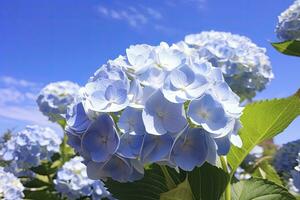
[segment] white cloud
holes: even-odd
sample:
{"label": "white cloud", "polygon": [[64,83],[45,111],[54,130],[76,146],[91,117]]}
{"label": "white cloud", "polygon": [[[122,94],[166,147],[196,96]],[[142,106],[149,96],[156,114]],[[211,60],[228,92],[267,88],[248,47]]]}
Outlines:
{"label": "white cloud", "polygon": [[[14,126],[18,126],[20,123],[29,125],[32,124],[48,127],[52,128],[61,135],[61,128],[56,124],[51,122],[39,111],[37,107],[27,106],[14,106],[0,105],[0,121],[2,117],[3,118],[9,120],[13,120]],[[10,129],[14,127],[12,127],[0,127],[3,129]]]}
{"label": "white cloud", "polygon": [[13,88],[0,88],[0,104],[5,104],[6,102],[10,102],[17,103],[24,100],[24,95],[20,92],[17,90]]}
{"label": "white cloud", "polygon": [[140,6],[123,6],[119,8],[110,8],[103,5],[98,6],[98,11],[102,16],[111,18],[115,20],[123,21],[127,22],[130,26],[135,27],[137,27],[145,25],[151,23],[150,21],[154,19],[155,20],[159,20],[162,18],[162,14],[157,10],[153,8]]}
{"label": "white cloud", "polygon": [[183,4],[187,4],[195,6],[195,8],[200,9],[198,10],[203,10],[206,6],[207,0],[166,0],[165,3],[170,6],[179,6]]}
{"label": "white cloud", "polygon": [[[58,126],[51,122],[39,111],[35,101],[38,93],[41,88],[40,87],[41,84],[32,82],[25,80],[7,76],[2,76],[0,79],[0,119],[1,129],[9,129],[12,124],[16,125],[15,126],[27,124],[34,124],[44,126],[48,126],[55,129],[55,130],[59,130]],[[9,120],[11,123],[1,123],[1,122]]]}
{"label": "white cloud", "polygon": [[49,123],[48,119],[44,116],[42,114],[38,109],[37,107],[25,106],[19,107],[21,106],[1,106],[0,104],[0,111],[1,109],[0,116],[3,117],[11,119],[20,120],[24,121],[31,122],[41,125],[49,125]]}
{"label": "white cloud", "polygon": [[9,88],[0,88],[0,105],[2,105],[8,103],[21,103],[25,101],[30,101],[35,100],[36,96],[37,95],[33,93],[28,91],[29,92],[22,92],[19,90],[15,88],[7,87]]}
{"label": "white cloud", "polygon": [[0,82],[1,82],[6,85],[13,86],[28,87],[32,87],[36,86],[36,83],[31,82],[26,80],[20,79],[16,79],[12,77],[8,76],[1,76],[0,78]]}
{"label": "white cloud", "polygon": [[162,18],[162,14],[156,10],[153,9],[149,7],[146,8],[146,9],[149,15],[150,15],[154,18],[159,20],[160,19]]}

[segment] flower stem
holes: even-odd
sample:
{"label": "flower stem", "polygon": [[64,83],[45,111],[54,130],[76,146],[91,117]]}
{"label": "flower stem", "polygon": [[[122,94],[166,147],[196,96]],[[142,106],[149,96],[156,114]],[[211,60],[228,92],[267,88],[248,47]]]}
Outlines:
{"label": "flower stem", "polygon": [[62,164],[64,164],[67,160],[66,150],[67,142],[67,137],[66,133],[64,133],[63,142],[62,140],[61,149],[61,156]]}
{"label": "flower stem", "polygon": [[165,178],[166,178],[166,183],[169,190],[173,189],[177,186],[176,185],[174,181],[170,175],[166,167],[167,166],[160,165],[160,167],[163,173]]}
{"label": "flower stem", "polygon": [[[223,170],[227,173],[229,173],[227,162],[227,160],[225,156],[220,156],[221,163]],[[229,181],[226,187],[225,192],[225,200],[231,200],[231,188],[230,181]]]}

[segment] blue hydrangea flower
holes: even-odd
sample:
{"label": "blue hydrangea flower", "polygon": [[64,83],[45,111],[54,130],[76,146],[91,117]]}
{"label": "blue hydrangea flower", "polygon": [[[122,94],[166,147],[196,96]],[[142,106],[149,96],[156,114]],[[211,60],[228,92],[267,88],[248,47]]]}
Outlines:
{"label": "blue hydrangea flower", "polygon": [[141,74],[147,70],[154,62],[154,55],[153,51],[154,47],[144,44],[140,44],[142,45],[132,45],[127,49],[126,50],[126,57],[122,56],[121,56],[114,61],[121,65],[125,68],[127,72],[133,76]]}
{"label": "blue hydrangea flower", "polygon": [[100,162],[87,161],[87,173],[89,178],[97,180],[100,179],[105,180],[110,177],[111,178],[117,181],[122,182],[134,181],[139,179],[143,177],[144,172],[139,165],[140,165],[138,161],[139,160],[132,160],[123,158],[115,153],[107,162],[99,163]]}
{"label": "blue hydrangea flower", "polygon": [[145,127],[143,121],[142,114],[142,110],[136,109],[131,107],[127,107],[122,113],[117,124],[119,129],[124,133],[129,133],[135,135],[143,135],[146,131],[145,132]]}
{"label": "blue hydrangea flower", "polygon": [[80,86],[75,83],[68,81],[63,81],[61,82],[57,82],[51,83],[45,86],[41,91],[36,101],[39,107],[40,111],[52,121],[55,122],[59,120],[64,119],[67,111],[67,107],[77,98],[78,98],[78,92],[80,88]]}
{"label": "blue hydrangea flower", "polygon": [[291,178],[291,171],[296,167],[298,163],[297,162],[298,154],[300,151],[300,140],[296,140],[296,141],[286,143],[278,150],[274,156],[273,163],[273,165],[277,172],[282,175],[284,179],[289,180],[287,179]]}
{"label": "blue hydrangea flower", "polygon": [[199,128],[195,129],[191,128],[187,128],[174,143],[174,147],[172,149],[171,156],[171,160],[178,166],[184,170],[190,171],[196,166],[201,166],[206,160],[208,153],[208,147],[206,141],[205,130]]}
{"label": "blue hydrangea flower", "polygon": [[194,49],[183,43],[170,46],[165,43],[161,43],[157,46],[141,45],[130,46],[126,51],[126,55],[110,61],[98,70],[81,91],[79,100],[83,102],[76,102],[67,116],[67,124],[66,131],[69,137],[68,142],[84,159],[87,169],[88,178],[97,179],[111,179],[122,182],[134,181],[142,178],[144,173],[143,165],[155,163],[172,167],[179,167],[185,170],[191,170],[195,167],[200,166],[206,161],[216,166],[217,156],[228,154],[231,144],[241,147],[242,142],[237,132],[241,126],[239,119],[243,109],[240,105],[240,98],[233,92],[224,79],[221,69],[214,67],[212,63],[208,61],[206,57],[200,58]]}
{"label": "blue hydrangea flower", "polygon": [[109,62],[104,65],[95,73],[93,77],[91,77],[89,81],[81,91],[83,100],[83,104],[86,110],[90,110],[98,112],[116,112],[121,110],[128,106],[129,102],[128,96],[127,96],[130,88],[130,84],[127,76],[119,67],[115,66],[113,62]]}
{"label": "blue hydrangea flower", "polygon": [[134,159],[139,157],[144,140],[144,135],[131,135],[130,133],[126,133],[122,135],[120,139],[120,144],[118,150],[118,152],[122,157]]}
{"label": "blue hydrangea flower", "polygon": [[174,103],[184,103],[185,101],[194,99],[198,97],[207,90],[208,84],[208,82],[204,75],[196,71],[197,69],[196,67],[192,67],[186,64],[179,68],[172,71],[171,71],[164,84],[162,90],[162,92],[166,98],[170,101]]}
{"label": "blue hydrangea flower", "polygon": [[83,154],[91,159],[96,162],[103,162],[110,158],[117,150],[117,149],[119,145],[119,137],[116,131],[114,123],[112,118],[107,114],[102,114],[91,124],[82,137],[81,146]]}
{"label": "blue hydrangea flower", "polygon": [[169,159],[169,155],[171,151],[174,140],[174,139],[170,134],[158,135],[146,134],[148,135],[145,135],[144,141],[141,153],[141,161],[144,163],[152,163],[157,162],[168,161]]}
{"label": "blue hydrangea flower", "polygon": [[[233,90],[236,93],[240,96],[242,100],[247,99],[252,99],[258,91],[262,91],[265,87],[274,77],[269,59],[266,53],[266,49],[259,47],[246,37],[224,32],[208,31],[210,32],[203,32],[196,34],[187,35],[184,40],[187,45],[195,51],[190,54],[194,57],[206,58],[213,66],[221,68],[226,81]],[[182,46],[182,41],[178,44]]]}
{"label": "blue hydrangea flower", "polygon": [[81,135],[85,132],[92,122],[86,114],[82,102],[77,102],[79,103],[75,103],[70,106],[66,115],[66,119],[67,127],[68,130],[78,134]]}
{"label": "blue hydrangea flower", "polygon": [[12,174],[12,173],[4,171],[4,168],[0,167],[0,199],[7,200],[20,200],[24,198],[24,196],[23,192],[24,188],[19,179]]}
{"label": "blue hydrangea flower", "polygon": [[194,124],[201,125],[204,129],[213,134],[215,134],[219,136],[227,135],[229,131],[233,129],[235,121],[227,115],[221,103],[210,94],[206,93],[200,97],[200,98],[192,100],[189,106],[188,111],[188,115]]}
{"label": "blue hydrangea flower", "polygon": [[0,155],[1,159],[5,160],[10,162],[10,167],[9,165],[8,170],[13,172],[16,176],[22,175],[22,171],[25,171],[32,167],[35,167],[41,164],[41,161],[46,160],[50,160],[53,154],[59,152],[62,140],[53,130],[49,128],[45,128],[37,126],[27,126],[25,129],[12,136],[7,142],[5,146],[0,150]]}
{"label": "blue hydrangea flower", "polygon": [[185,127],[187,123],[184,109],[183,104],[172,103],[165,99],[163,95],[160,91],[158,91],[150,97],[146,103],[145,108],[142,114],[143,121],[147,132],[151,134],[158,135],[162,135],[168,132],[180,132]]}
{"label": "blue hydrangea flower", "polygon": [[108,198],[112,199],[110,194],[107,190],[102,182],[98,180],[92,180],[88,178],[86,170],[86,166],[82,162],[83,158],[78,156],[73,158],[69,161],[64,164],[61,169],[58,170],[56,179],[54,181],[55,187],[58,192],[62,194],[62,196],[66,197],[69,199],[78,199],[84,197],[89,197],[94,200],[99,200],[103,198]]}
{"label": "blue hydrangea flower", "polygon": [[299,0],[295,0],[294,2],[288,9],[281,13],[279,17],[278,18],[279,21],[276,27],[276,29],[277,37],[281,40],[285,41],[286,40],[300,40],[300,2]]}

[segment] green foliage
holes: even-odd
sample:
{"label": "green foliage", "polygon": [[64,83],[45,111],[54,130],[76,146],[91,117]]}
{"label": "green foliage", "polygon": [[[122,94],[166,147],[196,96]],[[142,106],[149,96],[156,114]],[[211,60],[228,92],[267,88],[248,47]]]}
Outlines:
{"label": "green foliage", "polygon": [[24,182],[23,185],[24,187],[29,188],[42,188],[51,186],[51,182],[50,184],[49,181],[47,177],[43,177],[39,176],[37,177],[32,179]]}
{"label": "green foliage", "polygon": [[286,98],[261,101],[249,104],[246,106],[241,117],[243,127],[241,129],[239,134],[243,142],[242,148],[232,146],[228,155],[227,154],[228,161],[232,169],[232,175],[245,158],[254,147],[262,142],[275,136],[283,131],[296,117],[300,115],[300,93],[299,90],[296,94],[290,97]]}
{"label": "green foliage", "polygon": [[284,54],[294,56],[300,56],[300,41],[293,40],[289,40],[291,41],[287,41],[278,43],[271,43],[274,48],[278,51]]}
{"label": "green foliage", "polygon": [[204,165],[199,168],[194,169],[193,171],[188,173],[188,178],[194,198],[194,200],[219,200],[226,187],[229,182],[229,175],[221,169],[217,167],[211,165],[207,163],[204,164]]}
{"label": "green foliage", "polygon": [[40,165],[36,167],[32,167],[31,170],[32,171],[40,175],[50,175],[56,173],[56,172],[58,168],[59,167],[55,166],[53,168],[52,163],[48,162],[45,162]]}
{"label": "green foliage", "polygon": [[[167,186],[165,177],[159,165],[154,164],[148,167],[145,171],[144,179],[133,182],[127,183],[121,183],[114,181],[110,179],[104,183],[115,198],[125,200],[160,200],[160,194],[170,191]],[[183,177],[173,169],[167,168],[169,172],[172,171],[172,178],[177,184],[183,181]]]}
{"label": "green foliage", "polygon": [[66,120],[64,119],[58,119],[56,122],[61,126],[64,131],[66,124]]}
{"label": "green foliage", "polygon": [[279,176],[274,168],[266,161],[262,162],[261,162],[258,167],[257,167],[252,175],[254,177],[266,179],[275,183],[278,185],[283,186],[282,182]]}
{"label": "green foliage", "polygon": [[191,188],[187,177],[184,182],[180,183],[177,187],[167,192],[161,194],[160,196],[160,200],[194,200],[193,194],[191,190]]}
{"label": "green foliage", "polygon": [[263,200],[295,200],[296,198],[292,195],[284,188],[274,183],[264,179],[260,179],[254,178],[252,179],[243,181],[233,184],[232,191],[232,200],[252,200],[256,199]]}
{"label": "green foliage", "polygon": [[32,200],[61,200],[61,199],[58,194],[52,192],[46,189],[42,190],[26,190],[24,191],[25,195],[25,199]]}
{"label": "green foliage", "polygon": [[169,188],[167,184],[167,179],[162,169],[156,164],[151,165],[147,170],[146,168],[144,179],[130,183],[120,183],[109,179],[105,184],[108,188],[115,198],[125,200],[174,200],[184,199],[185,200],[218,200],[224,191],[229,180],[229,175],[219,168],[206,163],[202,167],[196,168],[192,171],[187,173],[182,171],[178,172],[174,169],[166,167],[169,174],[172,178],[177,187],[173,188]]}

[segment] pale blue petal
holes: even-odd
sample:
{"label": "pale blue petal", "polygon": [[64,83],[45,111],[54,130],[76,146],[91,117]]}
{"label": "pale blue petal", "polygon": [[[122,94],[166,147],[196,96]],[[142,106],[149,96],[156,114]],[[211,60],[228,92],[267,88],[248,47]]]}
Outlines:
{"label": "pale blue petal", "polygon": [[66,131],[66,133],[68,137],[67,144],[71,146],[71,147],[75,149],[76,152],[80,152],[81,150],[81,140],[80,136],[79,136],[68,131]]}
{"label": "pale blue petal", "polygon": [[120,144],[118,149],[118,153],[122,156],[126,158],[136,158],[139,156],[143,142],[144,136],[142,135],[132,135],[128,133],[126,133],[122,135],[120,139]]}
{"label": "pale blue petal", "polygon": [[[187,122],[185,117],[185,113],[183,108],[183,104],[178,104],[172,103],[165,99],[161,91],[158,91],[150,97],[146,103],[145,109],[143,111],[143,119],[145,127],[147,132],[151,134],[160,135],[164,134],[168,132],[178,132],[182,130],[185,126]],[[173,122],[176,121],[176,123]]]}
{"label": "pale blue petal", "polygon": [[227,155],[230,149],[231,144],[229,139],[228,136],[224,136],[226,137],[216,138],[214,139],[216,143],[218,148],[217,151],[218,155]]}
{"label": "pale blue petal", "polygon": [[72,129],[73,130],[75,134],[81,135],[84,131],[85,132],[91,123],[91,121],[86,114],[83,106],[82,102],[81,102],[72,106],[68,111],[66,117],[68,128]]}
{"label": "pale blue petal", "polygon": [[145,128],[142,117],[142,110],[136,109],[131,107],[127,107],[122,113],[120,118],[119,119],[118,124],[118,128],[124,133],[129,133],[137,135],[143,135],[145,132]]}
{"label": "pale blue petal", "polygon": [[129,178],[128,177],[128,181],[132,182],[138,180],[142,179],[144,176],[144,167],[142,163],[138,160],[129,160],[132,168],[132,172]]}
{"label": "pale blue petal", "polygon": [[161,120],[155,116],[151,115],[145,110],[143,110],[142,117],[143,117],[143,121],[145,126],[146,132],[155,135],[162,135],[168,132],[164,129],[164,128]]}
{"label": "pale blue petal", "polygon": [[204,129],[200,128],[193,128],[191,129],[186,129],[179,138],[175,141],[171,154],[171,160],[178,166],[182,169],[186,171],[190,171],[194,169],[193,168],[197,166],[201,166],[206,160],[208,153],[208,148],[207,146],[205,133],[206,135],[207,133]]}
{"label": "pale blue petal", "polygon": [[121,182],[127,182],[130,177],[130,176],[132,173],[132,167],[131,167],[129,162],[125,159],[120,157],[120,156],[115,155],[104,165],[103,170],[105,173],[106,171],[108,175],[109,174],[112,179]]}
{"label": "pale blue petal", "polygon": [[208,148],[208,152],[206,160],[208,162],[211,164],[216,166],[217,162],[217,147],[216,143],[212,137],[208,134],[205,134],[206,138],[206,143]]}
{"label": "pale blue petal", "polygon": [[166,113],[162,120],[163,120],[163,124],[165,129],[169,132],[176,133],[181,131],[186,126],[187,122],[184,109],[183,104],[176,104],[168,102],[169,103],[165,104],[165,113]]}
{"label": "pale blue petal", "polygon": [[193,123],[203,126],[204,129],[213,134],[219,135],[220,138],[221,136],[222,135],[227,135],[232,129],[233,131],[234,124],[234,120],[233,120],[227,116],[222,105],[222,104],[217,101],[209,94],[206,93],[203,95],[198,99],[192,100],[189,106],[188,111],[188,115]]}
{"label": "pale blue petal", "polygon": [[118,147],[119,143],[119,137],[115,130],[114,123],[111,117],[107,114],[102,114],[92,123],[82,138],[82,142],[81,146],[83,151],[88,155],[90,155],[91,159],[96,162],[103,162],[110,158],[111,155],[114,154]]}
{"label": "pale blue petal", "polygon": [[168,134],[163,135],[159,136],[156,135],[146,134],[144,140],[141,153],[141,161],[144,163],[151,163],[156,162],[167,159],[168,159],[169,152],[170,153],[173,142],[173,138]]}

